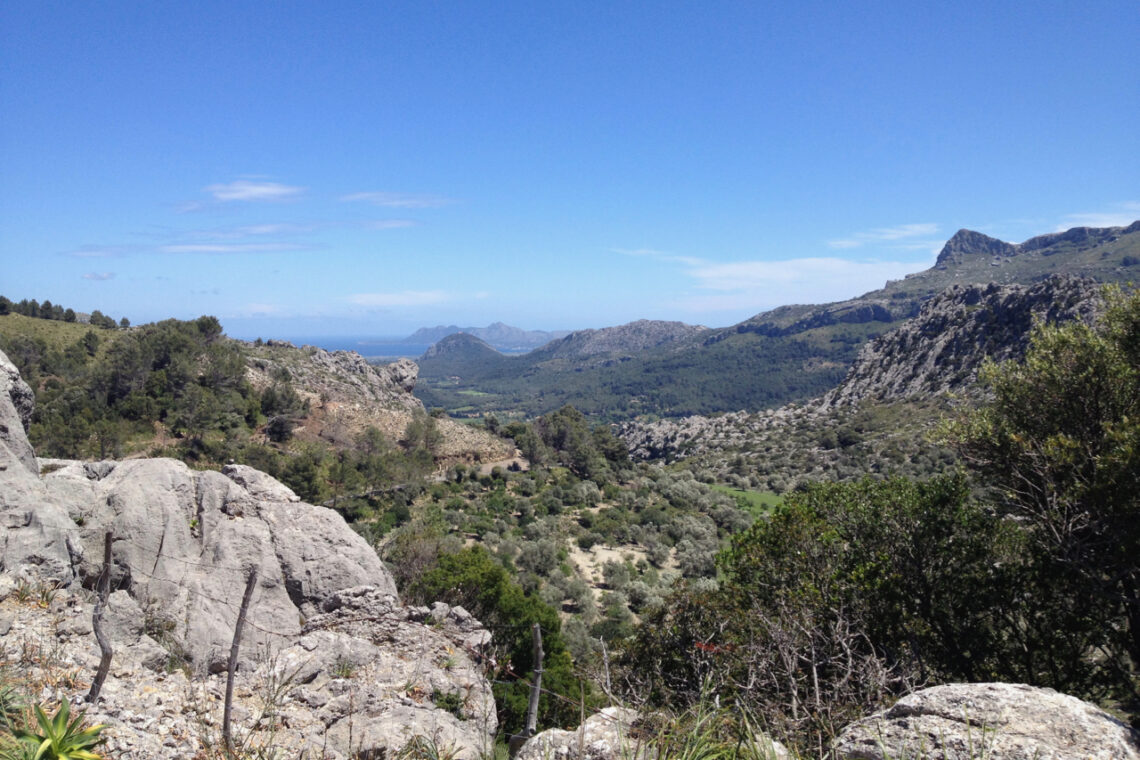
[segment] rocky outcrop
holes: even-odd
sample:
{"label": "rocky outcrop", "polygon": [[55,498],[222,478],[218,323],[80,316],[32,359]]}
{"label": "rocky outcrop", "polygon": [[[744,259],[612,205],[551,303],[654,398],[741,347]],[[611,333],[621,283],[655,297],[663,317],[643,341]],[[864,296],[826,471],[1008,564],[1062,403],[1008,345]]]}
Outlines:
{"label": "rocky outcrop", "polygon": [[[263,346],[247,345],[247,378],[254,387],[261,389],[286,382],[309,407],[291,432],[300,440],[320,440],[341,447],[352,447],[360,435],[369,428],[379,429],[389,442],[398,442],[415,416],[426,414],[422,403],[412,394],[419,375],[419,366],[408,358],[383,366],[370,365],[359,353],[344,351],[330,352],[310,346],[299,348],[274,342]],[[436,453],[441,467],[456,462],[492,461],[512,456],[513,448],[490,433],[447,419],[436,421],[443,439]]]}
{"label": "rocky outcrop", "polygon": [[982,684],[954,684],[934,687],[906,696],[889,709],[848,726],[835,741],[835,754],[842,760],[888,760],[904,757],[933,757],[948,760],[1120,760],[1140,760],[1140,736],[1124,724],[1093,705],[1052,690],[1012,684],[990,683]]}
{"label": "rocky outcrop", "polygon": [[516,760],[620,760],[626,758],[634,760],[648,756],[644,741],[635,734],[634,729],[639,721],[639,713],[630,709],[618,707],[609,707],[590,717],[577,730],[550,729],[539,733],[526,741],[516,756]]}
{"label": "rocky outcrop", "polygon": [[936,266],[947,266],[960,265],[969,257],[988,257],[1011,256],[1017,253],[1017,246],[969,229],[961,229],[943,246],[936,260]]}
{"label": "rocky outcrop", "polygon": [[224,666],[248,571],[256,568],[259,578],[249,615],[251,648],[274,647],[299,632],[303,619],[317,612],[322,601],[341,589],[369,583],[394,596],[395,584],[371,547],[332,510],[302,503],[288,488],[252,468],[231,466],[221,473],[195,471],[171,458],[92,463],[49,461],[52,469],[43,479],[47,503],[64,505],[83,549],[73,564],[78,575],[89,586],[100,571],[104,533],[113,534],[113,588],[126,589],[178,652],[197,670],[216,670]]}
{"label": "rocky outcrop", "polygon": [[65,510],[49,500],[39,476],[39,464],[26,435],[25,427],[30,416],[34,399],[31,390],[5,355],[0,352],[0,572],[11,572],[16,568],[68,583],[74,579],[73,559],[82,552],[77,529]]}
{"label": "rocky outcrop", "polygon": [[38,473],[38,467],[34,453],[25,436],[34,406],[34,394],[31,388],[24,382],[16,368],[4,354],[0,353],[0,394],[6,401],[0,404],[0,445],[5,446],[13,458],[30,472]]}
{"label": "rocky outcrop", "polygon": [[825,408],[869,399],[890,400],[962,389],[973,383],[984,360],[1002,361],[1021,356],[1027,348],[1032,328],[1037,322],[1056,323],[1077,319],[1091,321],[1098,311],[1099,287],[1090,280],[1056,276],[1032,286],[970,285],[953,286],[924,304],[918,316],[889,333],[865,344],[843,383],[825,395],[820,406]]}
{"label": "rocky outcrop", "polygon": [[297,392],[313,401],[326,400],[374,405],[380,408],[414,409],[423,407],[412,394],[419,371],[414,362],[404,358],[384,367],[371,366],[359,353],[347,351],[328,351],[310,346],[297,349],[290,346],[268,346],[248,348],[251,354],[247,367],[247,377],[253,386],[260,389],[284,381],[293,385]]}
{"label": "rocky outcrop", "polygon": [[[346,589],[326,601],[333,611],[316,614],[289,645],[275,650],[258,650],[250,667],[238,669],[234,691],[234,736],[241,747],[265,749],[264,756],[319,757],[331,760],[366,757],[392,757],[415,737],[425,737],[460,760],[486,757],[497,724],[489,685],[480,674],[477,654],[462,643],[486,632],[460,608],[406,608],[373,586]],[[105,723],[107,743],[99,749],[108,757],[143,760],[165,757],[206,757],[219,748],[226,674],[191,674],[171,665],[169,654],[148,635],[145,614],[125,591],[112,593],[106,618],[115,649],[111,672],[97,705],[85,705],[88,723]],[[92,609],[87,592],[76,587],[60,589],[20,602],[9,575],[0,574],[0,656],[33,682],[51,684],[37,699],[80,698],[100,656],[91,628]]]}
{"label": "rocky outcrop", "polygon": [[[463,759],[485,756],[496,726],[490,688],[476,664],[492,637],[461,607],[407,608],[400,605],[392,578],[369,545],[332,510],[303,503],[289,488],[253,468],[232,464],[220,472],[191,470],[182,462],[166,459],[90,462],[43,460],[43,476],[27,468],[16,453],[28,445],[22,425],[14,425],[0,449],[0,661],[19,663],[18,670],[55,688],[37,699],[77,698],[81,671],[93,672],[99,655],[92,631],[90,591],[102,569],[104,535],[112,536],[108,635],[116,652],[103,700],[88,717],[110,723],[111,746],[121,758],[192,756],[217,739],[224,671],[247,578],[258,572],[240,650],[237,719],[250,737],[259,735],[277,747],[305,748],[329,758],[391,756],[415,736],[427,737]],[[20,418],[10,393],[0,394],[0,419]]]}

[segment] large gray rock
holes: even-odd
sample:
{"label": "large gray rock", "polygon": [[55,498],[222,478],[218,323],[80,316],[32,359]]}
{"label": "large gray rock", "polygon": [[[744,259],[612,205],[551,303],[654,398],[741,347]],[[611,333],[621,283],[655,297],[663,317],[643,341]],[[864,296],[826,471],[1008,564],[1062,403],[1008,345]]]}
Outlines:
{"label": "large gray rock", "polygon": [[639,715],[635,710],[619,707],[608,707],[591,716],[576,730],[550,729],[538,733],[524,743],[516,756],[516,760],[616,760],[651,756],[644,744],[644,740],[636,737],[633,730],[638,723]]}
{"label": "large gray rock", "polygon": [[948,684],[916,692],[900,700],[891,708],[847,726],[834,743],[835,754],[843,760],[890,760],[903,757],[927,757],[951,760],[1140,760],[1140,735],[1092,704],[1052,690],[1011,683]]}
{"label": "large gray rock", "polygon": [[113,587],[127,590],[142,609],[148,634],[175,647],[198,669],[223,667],[227,657],[247,575],[252,567],[259,571],[244,637],[244,652],[277,647],[299,632],[303,619],[316,613],[321,603],[340,589],[369,584],[395,596],[394,581],[369,545],[332,510],[300,502],[288,487],[251,468],[230,466],[224,473],[192,471],[182,462],[168,459],[145,459],[110,463],[61,463],[43,479],[48,502],[67,505],[85,550],[76,567],[89,586],[100,571],[104,533],[113,533]]}
{"label": "large gray rock", "polygon": [[39,468],[35,455],[27,438],[26,433],[34,406],[34,392],[21,378],[18,371],[5,354],[0,351],[0,446],[6,447],[10,455],[31,473],[38,474]]}
{"label": "large gray rock", "polygon": [[5,355],[0,352],[0,571],[29,578],[34,577],[70,582],[73,578],[72,564],[81,552],[77,527],[69,518],[67,511],[49,498],[39,478],[39,465],[24,430],[32,410],[33,394]]}

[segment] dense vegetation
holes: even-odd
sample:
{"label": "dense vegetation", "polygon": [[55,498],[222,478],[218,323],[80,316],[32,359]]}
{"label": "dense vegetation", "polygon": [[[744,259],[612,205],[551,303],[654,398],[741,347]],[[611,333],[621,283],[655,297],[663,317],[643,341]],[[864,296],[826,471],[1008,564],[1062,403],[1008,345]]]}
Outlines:
{"label": "dense vegetation", "polygon": [[229,461],[248,463],[280,479],[311,503],[328,503],[350,516],[407,487],[413,495],[434,467],[433,446],[438,445],[434,421],[424,413],[413,419],[399,440],[390,440],[374,428],[361,433],[348,450],[317,442],[291,440],[293,427],[308,410],[285,372],[259,391],[246,380],[246,352],[240,343],[225,338],[217,318],[206,316],[190,321],[170,320],[128,329],[26,319],[22,314],[0,315],[0,347],[36,392],[36,404],[28,436],[40,457],[116,458],[137,453],[180,458],[198,467],[218,467]]}
{"label": "dense vegetation", "polygon": [[[482,352],[467,359],[427,358],[421,360],[421,383],[415,394],[429,407],[441,407],[458,416],[500,415],[529,417],[546,413],[568,404],[597,419],[618,420],[641,414],[675,416],[772,407],[818,395],[841,381],[861,341],[875,333],[876,324],[819,328],[810,335],[770,336],[749,332],[727,334],[707,343],[693,341],[680,350],[675,345],[652,350],[642,355],[617,357],[585,366],[564,360],[545,362],[536,355],[510,356]],[[727,378],[752,377],[752,383],[728,382]]]}
{"label": "dense vegetation", "polygon": [[961,474],[919,482],[904,479],[816,484],[789,496],[770,516],[734,538],[731,549],[720,555],[721,582],[713,593],[683,585],[644,622],[624,654],[631,689],[666,704],[693,704],[703,688],[753,709],[798,746],[822,752],[837,729],[855,715],[916,684],[960,680],[1007,680],[1042,685],[1114,705],[1136,717],[1140,704],[1140,659],[1137,655],[1140,489],[1140,297],[1113,293],[1107,314],[1096,329],[1078,323],[1036,329],[1026,361],[989,367],[985,374],[994,394],[992,401],[946,425],[946,435],[971,465],[977,497]]}

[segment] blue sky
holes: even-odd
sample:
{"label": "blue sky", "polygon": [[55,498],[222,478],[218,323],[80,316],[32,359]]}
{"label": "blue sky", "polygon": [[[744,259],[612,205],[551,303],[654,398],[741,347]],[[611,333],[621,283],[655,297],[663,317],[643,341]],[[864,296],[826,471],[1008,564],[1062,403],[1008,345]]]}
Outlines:
{"label": "blue sky", "polygon": [[1140,15],[1135,1],[1078,3],[556,2],[9,2],[0,5],[0,292],[145,321],[212,314],[235,336],[400,335],[433,324],[484,325],[496,320],[531,329],[602,327],[645,317],[726,326],[779,304],[844,299],[931,264],[940,244],[962,226],[1015,242],[1069,226],[1125,224],[1140,218]]}

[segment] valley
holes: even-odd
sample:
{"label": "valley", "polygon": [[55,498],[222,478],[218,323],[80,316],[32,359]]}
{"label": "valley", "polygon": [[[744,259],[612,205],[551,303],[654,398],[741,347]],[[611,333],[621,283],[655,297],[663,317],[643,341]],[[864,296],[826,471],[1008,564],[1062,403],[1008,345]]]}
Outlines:
{"label": "valley", "polygon": [[[61,482],[78,474],[72,461],[176,462],[196,479],[253,467],[304,502],[339,516],[382,561],[403,604],[426,610],[438,601],[474,615],[494,641],[488,669],[499,731],[517,731],[525,718],[531,623],[540,624],[548,658],[543,683],[556,696],[539,708],[543,725],[575,726],[581,713],[621,695],[681,714],[704,700],[701,683],[761,717],[770,732],[801,754],[822,746],[849,721],[926,681],[1020,680],[1099,700],[1126,716],[1140,715],[1133,613],[1135,526],[1140,365],[1135,354],[1140,301],[1128,282],[1140,269],[1139,221],[1125,228],[1071,230],[1012,245],[963,229],[946,243],[934,267],[845,302],[781,307],[723,329],[644,319],[618,327],[572,332],[521,355],[505,355],[467,330],[443,336],[419,359],[372,366],[357,354],[272,341],[232,341],[213,317],[123,327],[28,315],[30,302],[0,301],[0,349],[11,363],[13,403],[29,437],[24,462]],[[1085,518],[1059,524],[1050,504],[1059,500]],[[814,698],[827,707],[804,713],[786,709]],[[1029,476],[1042,489],[1010,490]],[[848,670],[817,667],[849,657]]]}

